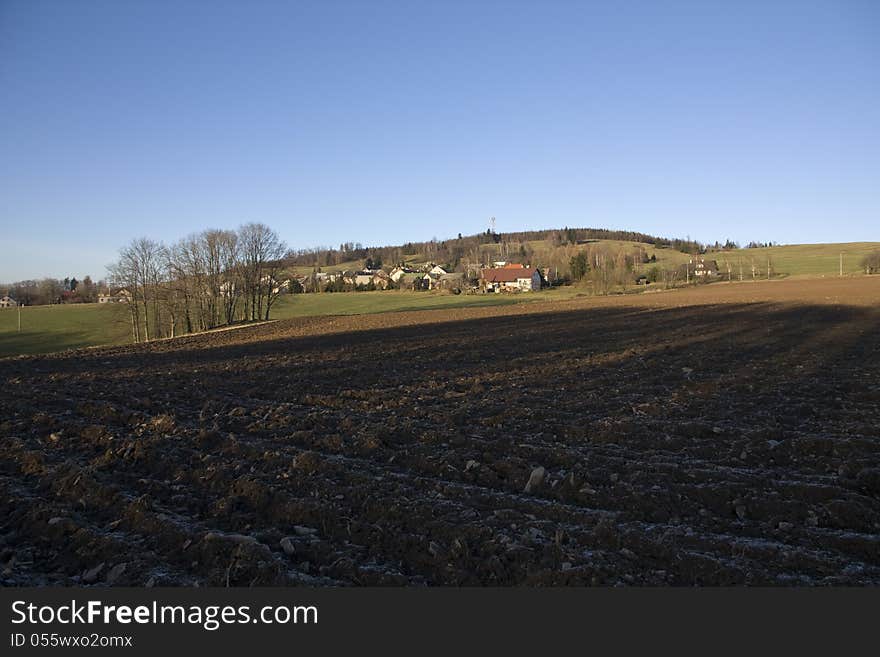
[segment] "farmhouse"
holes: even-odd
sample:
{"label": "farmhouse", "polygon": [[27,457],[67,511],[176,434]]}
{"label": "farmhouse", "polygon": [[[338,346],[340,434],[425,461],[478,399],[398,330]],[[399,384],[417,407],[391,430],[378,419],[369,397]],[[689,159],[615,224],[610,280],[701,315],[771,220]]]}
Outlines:
{"label": "farmhouse", "polygon": [[440,274],[428,272],[422,277],[423,285],[426,289],[435,289],[436,286],[440,278]]}
{"label": "farmhouse", "polygon": [[11,297],[6,295],[1,297],[0,298],[0,308],[8,308],[15,307],[19,304]]}
{"label": "farmhouse", "polygon": [[541,290],[541,273],[536,269],[521,265],[508,264],[502,267],[485,269],[481,270],[481,277],[484,288],[488,291],[500,292],[505,291],[530,291]]}
{"label": "farmhouse", "polygon": [[694,267],[693,272],[695,276],[713,277],[718,275],[718,266],[716,260],[707,260],[701,256],[690,259]]}
{"label": "farmhouse", "polygon": [[344,281],[359,287],[368,287],[372,285],[374,289],[386,289],[389,285],[391,280],[388,274],[382,270],[363,270],[350,275],[344,278]]}
{"label": "farmhouse", "polygon": [[370,285],[373,281],[373,276],[374,276],[372,272],[357,272],[353,277],[353,284],[357,286],[366,286]]}

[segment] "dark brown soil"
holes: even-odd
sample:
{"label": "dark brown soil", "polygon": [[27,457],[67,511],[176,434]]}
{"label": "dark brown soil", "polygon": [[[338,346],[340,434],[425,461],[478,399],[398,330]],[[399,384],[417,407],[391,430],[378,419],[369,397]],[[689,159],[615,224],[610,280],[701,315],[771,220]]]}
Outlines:
{"label": "dark brown soil", "polygon": [[771,585],[880,584],[880,279],[844,280],[708,286],[694,291],[498,308],[295,320],[137,347],[99,349],[0,361],[0,580],[3,585],[640,585]]}

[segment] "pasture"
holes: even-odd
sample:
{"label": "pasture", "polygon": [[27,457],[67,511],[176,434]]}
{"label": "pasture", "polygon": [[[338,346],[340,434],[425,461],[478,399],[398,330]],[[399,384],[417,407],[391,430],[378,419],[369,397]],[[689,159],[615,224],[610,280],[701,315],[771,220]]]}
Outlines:
{"label": "pasture", "polygon": [[83,304],[39,306],[26,306],[21,309],[21,331],[18,330],[19,309],[15,308],[0,309],[0,358],[10,356],[46,353],[91,346],[124,344],[131,341],[131,327],[127,308],[122,304]]}
{"label": "pasture", "polygon": [[789,245],[751,249],[742,249],[725,252],[717,252],[705,257],[716,259],[721,270],[726,272],[728,263],[736,278],[741,263],[748,275],[752,261],[764,272],[769,258],[772,270],[777,274],[793,276],[833,277],[839,275],[841,255],[843,260],[843,274],[863,274],[862,261],[869,253],[880,250],[880,242],[852,242],[854,243]]}

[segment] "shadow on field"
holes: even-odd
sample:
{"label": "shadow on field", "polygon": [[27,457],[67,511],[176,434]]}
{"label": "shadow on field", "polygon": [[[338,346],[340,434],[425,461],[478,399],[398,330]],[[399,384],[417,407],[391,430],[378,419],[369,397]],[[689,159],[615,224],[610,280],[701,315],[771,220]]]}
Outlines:
{"label": "shadow on field", "polygon": [[[256,390],[271,398],[271,383],[287,395],[296,390],[332,392],[344,388],[387,388],[397,385],[440,385],[461,376],[499,372],[558,376],[566,362],[578,367],[585,377],[595,367],[631,368],[635,377],[643,368],[666,367],[674,380],[682,377],[683,367],[695,371],[699,377],[718,376],[747,366],[770,370],[776,361],[802,360],[801,368],[785,374],[793,378],[823,370],[825,363],[861,365],[872,356],[876,358],[880,311],[863,307],[779,306],[762,302],[662,308],[598,308],[508,315],[304,336],[284,337],[284,329],[300,327],[305,320],[288,320],[222,334],[189,337],[163,343],[83,351],[7,363],[7,372],[34,370],[63,373],[90,372],[96,381],[180,384],[182,380],[198,381],[204,395],[215,390]],[[357,322],[359,317],[335,317],[310,320],[319,332],[322,321]],[[635,380],[621,380],[622,385],[637,385]],[[553,385],[553,381],[536,381],[534,385]]]}

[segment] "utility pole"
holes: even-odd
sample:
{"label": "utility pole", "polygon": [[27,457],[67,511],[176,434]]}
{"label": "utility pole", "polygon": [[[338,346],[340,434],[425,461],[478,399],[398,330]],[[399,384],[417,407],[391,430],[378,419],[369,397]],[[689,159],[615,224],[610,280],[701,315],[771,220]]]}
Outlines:
{"label": "utility pole", "polygon": [[767,279],[770,280],[771,276],[771,262],[769,256],[768,258],[767,275]]}
{"label": "utility pole", "polygon": [[18,331],[20,334],[21,330],[21,303],[19,303],[18,306]]}
{"label": "utility pole", "polygon": [[839,276],[842,277],[843,275],[843,254],[841,251],[840,255],[839,268]]}

